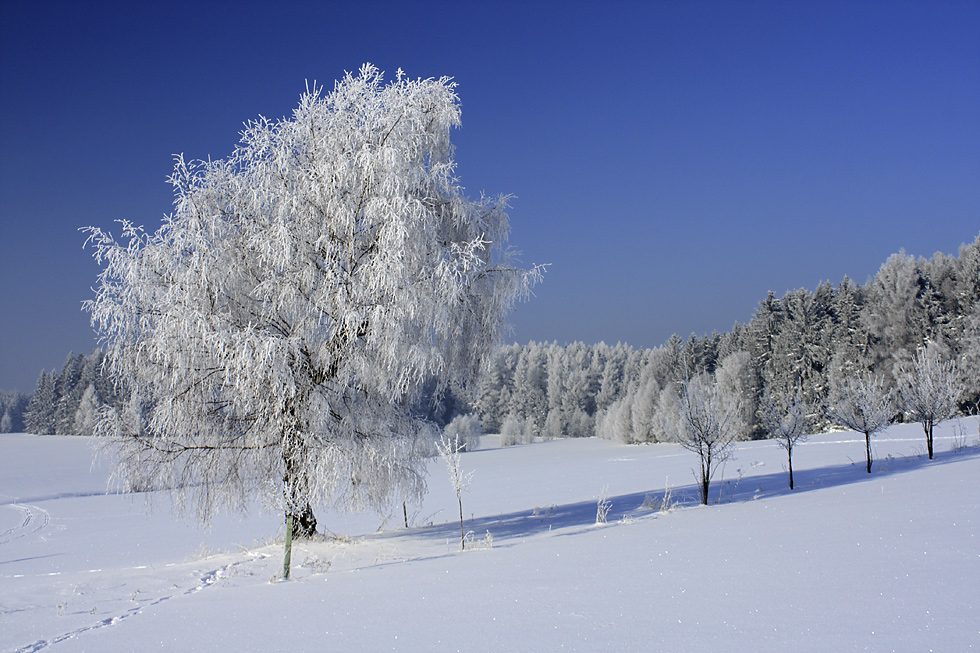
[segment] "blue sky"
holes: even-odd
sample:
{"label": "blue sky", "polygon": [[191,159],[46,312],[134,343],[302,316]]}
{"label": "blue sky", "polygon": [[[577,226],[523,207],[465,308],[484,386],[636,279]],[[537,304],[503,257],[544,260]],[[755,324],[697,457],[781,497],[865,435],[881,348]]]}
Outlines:
{"label": "blue sky", "polygon": [[154,230],[171,205],[172,154],[218,159],[232,152],[242,123],[260,114],[277,118],[291,112],[308,80],[327,84],[369,60],[392,76],[399,66],[411,77],[454,76],[463,107],[463,126],[455,135],[459,178],[470,194],[514,193],[511,243],[524,252],[524,262],[552,264],[535,298],[513,312],[511,341],[624,341],[638,347],[656,347],[673,334],[707,333],[747,321],[764,295],[849,276],[862,283],[900,247],[915,255],[951,252],[980,233],[980,2],[924,2],[435,2],[19,2],[7,0],[0,9],[0,248],[0,389],[32,390],[40,369],[60,367],[69,350],[87,353],[97,345],[80,302],[90,297],[98,270],[77,228],[90,224],[111,229],[123,217]]}

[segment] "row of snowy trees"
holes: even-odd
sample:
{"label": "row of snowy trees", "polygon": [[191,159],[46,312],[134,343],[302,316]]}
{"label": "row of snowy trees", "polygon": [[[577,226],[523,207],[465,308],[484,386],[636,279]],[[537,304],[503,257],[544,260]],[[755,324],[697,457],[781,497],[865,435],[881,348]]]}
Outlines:
{"label": "row of snowy trees", "polygon": [[475,407],[488,431],[515,431],[527,437],[599,436],[628,443],[670,440],[669,415],[677,413],[678,388],[686,381],[705,373],[739,400],[739,438],[768,437],[773,431],[765,413],[777,404],[786,409],[797,404],[809,430],[825,430],[835,423],[826,409],[836,389],[862,374],[881,378],[884,389],[897,394],[903,371],[909,369],[919,351],[928,346],[937,365],[955,364],[961,389],[956,410],[975,413],[980,394],[980,236],[972,244],[961,246],[958,258],[938,253],[930,259],[916,259],[903,253],[893,255],[863,287],[846,278],[836,286],[824,282],[813,291],[798,289],[778,298],[771,292],[759,305],[752,320],[725,333],[682,340],[675,335],[659,348],[640,351],[626,345],[542,344],[512,345],[501,348],[491,365]]}
{"label": "row of snowy trees", "polygon": [[[472,412],[480,416],[482,430],[504,434],[507,445],[541,438],[599,436],[628,443],[670,440],[658,414],[677,410],[671,393],[684,381],[703,373],[714,375],[723,387],[739,396],[742,421],[738,438],[766,437],[771,433],[762,414],[764,398],[786,407],[798,393],[809,430],[823,430],[833,425],[825,407],[834,383],[842,385],[861,371],[882,377],[885,387],[897,391],[896,371],[908,367],[917,350],[929,343],[943,361],[956,361],[963,387],[958,410],[973,413],[980,396],[980,237],[953,257],[942,254],[918,261],[902,253],[893,255],[863,287],[846,278],[835,287],[823,282],[813,291],[798,289],[777,298],[772,292],[760,303],[752,320],[726,333],[680,339],[675,335],[657,349],[637,350],[627,345],[535,343],[502,346],[492,361],[476,403],[471,407],[451,394],[425,416],[443,425],[456,414]],[[97,350],[87,357],[69,355],[60,373],[42,372],[31,404],[26,396],[7,393],[2,397],[0,432],[24,430],[40,434],[89,433],[97,406],[123,403],[101,371],[102,352]]]}
{"label": "row of snowy trees", "polygon": [[121,403],[119,394],[103,366],[104,354],[99,348],[87,356],[70,353],[59,372],[41,371],[36,388],[28,402],[22,404],[21,421],[8,432],[24,431],[40,435],[92,435],[99,412],[106,405],[116,406]]}

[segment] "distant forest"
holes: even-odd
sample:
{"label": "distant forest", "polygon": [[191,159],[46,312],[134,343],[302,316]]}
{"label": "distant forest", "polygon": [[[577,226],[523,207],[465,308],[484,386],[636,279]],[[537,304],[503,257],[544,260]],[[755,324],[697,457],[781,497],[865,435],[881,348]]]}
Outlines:
{"label": "distant forest", "polygon": [[[657,415],[679,382],[707,372],[740,397],[746,438],[764,437],[757,413],[762,397],[801,393],[814,431],[831,426],[823,411],[833,382],[867,370],[894,384],[894,371],[928,344],[939,347],[947,358],[957,362],[963,390],[959,411],[976,414],[980,400],[980,236],[954,256],[938,253],[929,259],[915,258],[902,252],[890,256],[872,279],[860,286],[846,277],[835,286],[825,281],[813,290],[795,289],[778,298],[771,292],[759,304],[749,324],[735,324],[731,331],[682,339],[675,335],[658,348],[639,350],[628,345],[535,343],[500,347],[478,391],[468,398],[451,394],[419,407],[441,426],[460,415],[478,416],[484,432],[503,433],[509,443],[564,437],[598,436],[627,443],[654,442],[667,439]],[[59,372],[41,371],[34,395],[0,392],[0,432],[27,432],[39,434],[91,434],[98,411],[107,406],[126,411],[127,399],[103,372],[103,353],[97,349],[87,356],[70,354]]]}
{"label": "distant forest", "polygon": [[980,235],[972,244],[961,246],[958,257],[937,253],[931,259],[915,258],[902,252],[892,255],[864,286],[845,277],[837,286],[823,282],[815,290],[795,289],[778,298],[771,292],[759,304],[749,324],[736,324],[730,332],[681,339],[675,335],[659,348],[638,350],[625,344],[609,345],[534,343],[501,347],[472,409],[479,415],[487,432],[512,431],[511,439],[598,436],[628,443],[661,441],[668,438],[657,415],[680,383],[701,373],[714,374],[718,382],[740,396],[746,438],[763,437],[757,414],[762,396],[788,397],[800,390],[812,430],[824,430],[831,425],[824,411],[832,383],[866,370],[883,377],[887,385],[895,385],[894,371],[929,343],[940,348],[947,359],[956,361],[964,390],[959,403],[961,413],[977,413],[980,399]]}

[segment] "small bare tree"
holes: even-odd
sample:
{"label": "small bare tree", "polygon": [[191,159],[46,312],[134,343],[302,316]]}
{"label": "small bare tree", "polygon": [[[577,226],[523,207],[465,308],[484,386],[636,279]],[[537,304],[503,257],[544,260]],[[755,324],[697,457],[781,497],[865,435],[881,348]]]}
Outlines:
{"label": "small bare tree", "polygon": [[741,405],[737,395],[726,392],[710,376],[703,374],[684,382],[676,403],[680,412],[674,416],[663,416],[663,428],[670,437],[686,449],[699,455],[701,468],[696,472],[701,503],[707,505],[710,480],[718,465],[730,457],[732,444],[742,429]]}
{"label": "small bare tree", "polygon": [[465,535],[463,523],[462,493],[467,490],[472,479],[473,472],[463,473],[461,466],[461,447],[459,441],[450,439],[443,435],[437,445],[440,456],[446,464],[451,484],[456,494],[459,508],[461,544],[461,550],[465,550]]}
{"label": "small bare tree", "polygon": [[893,393],[885,387],[883,378],[865,372],[841,381],[836,380],[832,383],[831,400],[825,410],[831,421],[844,427],[864,433],[866,441],[867,473],[871,473],[872,453],[870,442],[871,436],[885,429],[892,421],[894,413]]}
{"label": "small bare tree", "polygon": [[761,426],[780,446],[786,450],[788,457],[789,487],[794,490],[793,468],[792,463],[793,449],[797,444],[805,441],[808,437],[807,430],[809,426],[807,418],[807,408],[802,397],[802,392],[799,388],[792,397],[781,398],[768,391],[763,395],[758,413]]}
{"label": "small bare tree", "polygon": [[944,357],[938,346],[932,343],[925,347],[919,349],[912,360],[897,365],[895,371],[898,406],[908,419],[922,423],[925,434],[929,459],[933,459],[933,427],[955,415],[959,398],[963,391],[963,385],[955,362]]}

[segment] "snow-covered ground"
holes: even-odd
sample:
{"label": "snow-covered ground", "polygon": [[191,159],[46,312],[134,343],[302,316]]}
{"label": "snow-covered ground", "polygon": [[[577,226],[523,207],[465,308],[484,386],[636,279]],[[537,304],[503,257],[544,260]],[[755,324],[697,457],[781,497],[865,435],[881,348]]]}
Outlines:
{"label": "snow-covered ground", "polygon": [[[847,433],[817,435],[793,455],[797,490],[788,490],[784,451],[772,442],[742,443],[712,486],[710,507],[699,506],[691,472],[697,460],[675,445],[624,446],[598,440],[567,440],[501,449],[486,437],[483,450],[462,455],[463,467],[475,475],[463,502],[472,545],[460,553],[456,500],[440,460],[431,461],[428,495],[421,507],[409,508],[412,527],[405,530],[400,508],[390,516],[318,514],[332,538],[295,544],[292,581],[270,583],[282,566],[280,517],[257,510],[245,518],[222,516],[207,533],[173,517],[166,496],[157,496],[147,514],[144,495],[106,494],[107,468],[92,464],[91,439],[0,435],[0,649],[17,651],[246,650],[681,651],[980,650],[980,454],[977,419],[946,422],[937,431],[936,460],[927,461],[920,427],[897,425],[875,438],[875,472],[865,473],[863,436]],[[596,526],[596,501],[603,489],[611,502],[608,523]],[[665,512],[656,509],[669,487],[675,507]]]}

